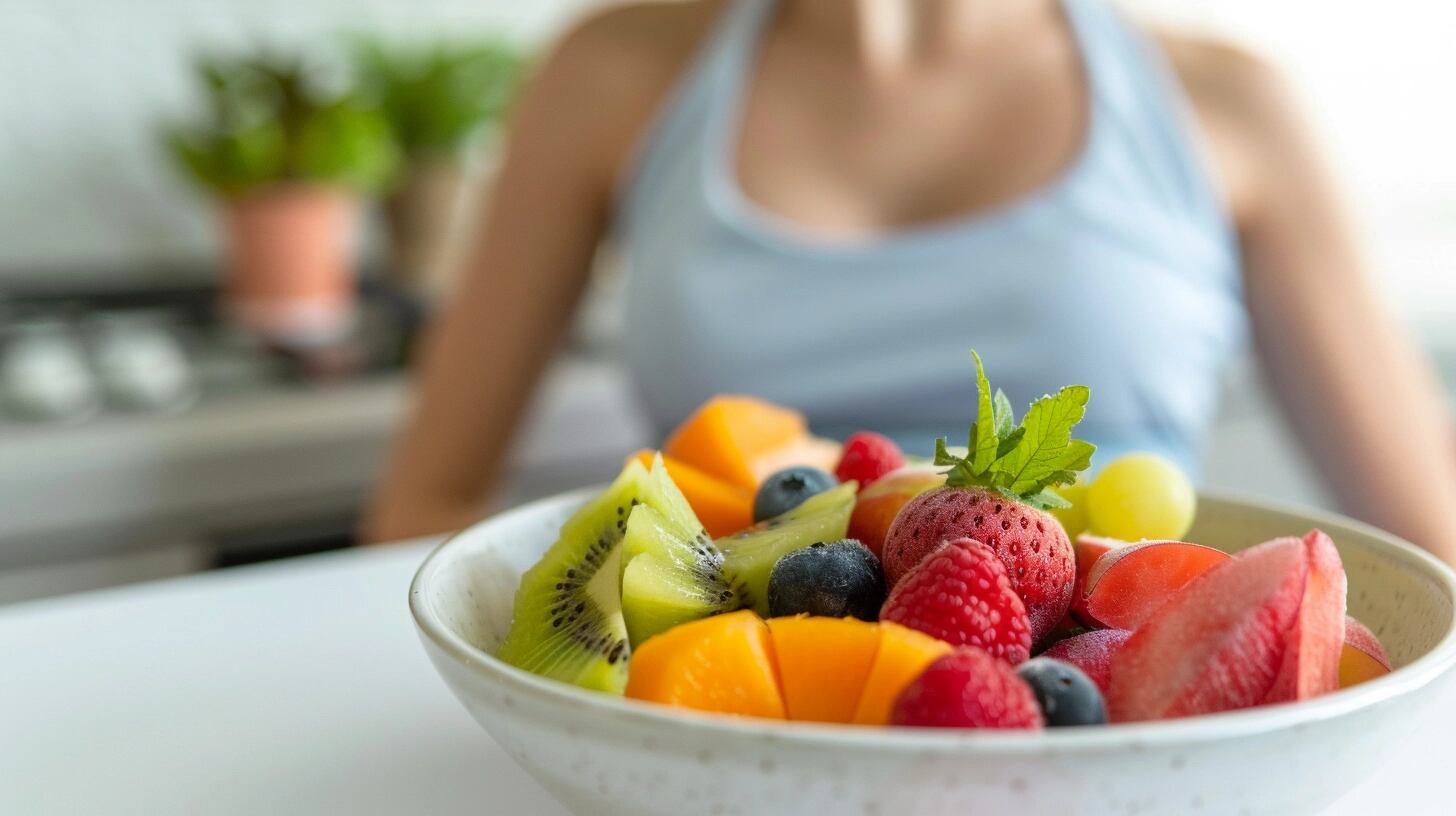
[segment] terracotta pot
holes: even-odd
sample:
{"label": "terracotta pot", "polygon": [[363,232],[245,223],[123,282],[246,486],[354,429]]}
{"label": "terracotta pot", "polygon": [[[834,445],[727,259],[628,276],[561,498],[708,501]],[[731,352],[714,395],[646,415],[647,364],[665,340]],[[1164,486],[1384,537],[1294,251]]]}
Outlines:
{"label": "terracotta pot", "polygon": [[308,348],[335,343],[350,332],[354,318],[356,293],[351,261],[351,245],[360,207],[356,197],[336,188],[301,185],[279,185],[226,200],[223,210],[227,236],[228,271],[223,306],[242,327],[270,342],[287,347]]}
{"label": "terracotta pot", "polygon": [[410,163],[401,184],[383,203],[391,247],[390,275],[404,289],[428,300],[437,300],[448,294],[460,265],[474,224],[479,220],[483,187],[492,175],[492,166],[476,157],[449,156],[414,160]]}

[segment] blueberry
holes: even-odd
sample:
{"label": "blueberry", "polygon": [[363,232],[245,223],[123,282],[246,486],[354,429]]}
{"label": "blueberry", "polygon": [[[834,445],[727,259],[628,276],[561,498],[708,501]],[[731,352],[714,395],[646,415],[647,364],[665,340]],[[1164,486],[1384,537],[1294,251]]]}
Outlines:
{"label": "blueberry", "polygon": [[755,496],[753,509],[754,521],[759,522],[782,514],[796,507],[811,496],[827,491],[838,484],[833,476],[819,469],[810,467],[792,467],[773,473],[762,482]]}
{"label": "blueberry", "polygon": [[1099,689],[1085,673],[1076,667],[1052,658],[1038,657],[1027,661],[1018,667],[1018,674],[1031,688],[1043,713],[1046,725],[1050,727],[1105,724],[1106,720],[1105,702]]}
{"label": "blueberry", "polygon": [[817,543],[782,556],[774,565],[768,584],[768,599],[771,617],[801,614],[832,617],[852,617],[875,622],[886,597],[885,579],[879,559],[858,540],[847,539],[830,543]]}

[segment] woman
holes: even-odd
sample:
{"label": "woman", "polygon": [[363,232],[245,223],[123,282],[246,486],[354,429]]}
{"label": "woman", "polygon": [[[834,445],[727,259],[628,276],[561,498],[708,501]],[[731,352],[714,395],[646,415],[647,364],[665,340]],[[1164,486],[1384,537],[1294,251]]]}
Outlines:
{"label": "woman", "polygon": [[1429,371],[1373,295],[1330,173],[1272,71],[1245,54],[1192,38],[1147,36],[1100,0],[702,0],[612,8],[578,25],[546,60],[519,105],[489,220],[468,278],[434,337],[425,362],[420,402],[372,511],[369,536],[381,541],[459,528],[475,519],[527,398],[580,298],[598,242],[614,227],[630,264],[625,349],[649,414],[665,428],[715,391],[751,392],[804,409],[822,433],[876,427],[916,446],[965,428],[973,404],[967,348],[976,347],[1016,405],[1067,382],[1089,383],[1095,396],[1081,434],[1102,446],[1101,461],[1122,450],[1155,449],[1191,467],[1214,412],[1222,369],[1250,331],[1277,393],[1341,502],[1353,513],[1415,540],[1456,564],[1456,444]]}

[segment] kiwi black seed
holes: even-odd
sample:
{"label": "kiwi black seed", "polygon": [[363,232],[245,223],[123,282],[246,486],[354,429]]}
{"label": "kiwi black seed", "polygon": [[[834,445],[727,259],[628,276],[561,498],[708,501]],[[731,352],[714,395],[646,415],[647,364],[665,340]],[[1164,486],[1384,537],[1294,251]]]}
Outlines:
{"label": "kiwi black seed", "polygon": [[560,536],[537,565],[524,573],[515,598],[512,628],[497,653],[498,658],[527,671],[590,688],[619,693],[625,687],[629,646],[620,595],[620,547],[632,509],[641,503],[642,492],[649,488],[647,470],[633,461],[605,492],[573,515],[561,528]]}

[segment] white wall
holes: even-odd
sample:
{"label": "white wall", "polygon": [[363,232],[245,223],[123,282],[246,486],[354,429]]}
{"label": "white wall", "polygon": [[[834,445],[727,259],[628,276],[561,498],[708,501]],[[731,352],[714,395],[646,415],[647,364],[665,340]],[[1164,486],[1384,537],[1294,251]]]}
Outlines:
{"label": "white wall", "polygon": [[342,31],[380,31],[404,36],[495,32],[528,42],[539,38],[587,0],[93,0],[0,0],[0,274],[43,267],[120,267],[206,257],[212,237],[199,195],[174,169],[158,146],[159,123],[184,114],[197,97],[189,65],[190,56],[211,45],[242,46],[255,41],[315,44]]}
{"label": "white wall", "polygon": [[[33,266],[134,266],[139,263],[204,257],[211,236],[197,194],[176,174],[157,149],[157,122],[185,111],[194,93],[186,67],[188,55],[206,44],[243,43],[259,38],[310,43],[341,29],[381,30],[406,35],[494,29],[529,42],[542,37],[591,0],[0,0],[0,273]],[[1284,63],[1302,86],[1371,227],[1371,243],[1393,300],[1408,314],[1431,324],[1456,313],[1456,159],[1456,115],[1449,86],[1456,74],[1456,4],[1427,0],[1328,0],[1128,0],[1142,14],[1232,33]]]}
{"label": "white wall", "polygon": [[1367,241],[1391,300],[1407,315],[1435,331],[1456,317],[1456,111],[1451,85],[1456,75],[1456,4],[1435,0],[1388,0],[1378,3],[1361,0],[1125,0],[1137,13],[1177,25],[1209,31],[1246,44],[1279,66],[1293,79],[1341,172],[1345,175],[1367,230]]}

